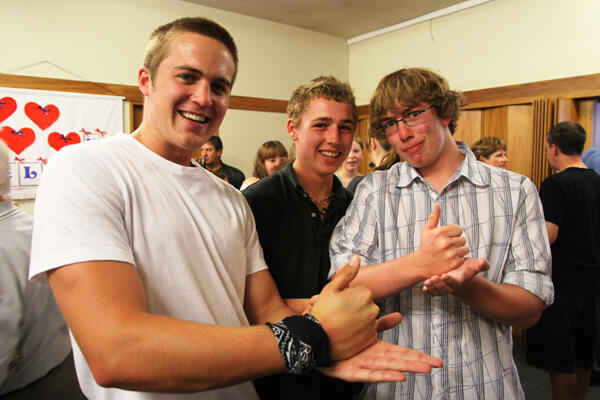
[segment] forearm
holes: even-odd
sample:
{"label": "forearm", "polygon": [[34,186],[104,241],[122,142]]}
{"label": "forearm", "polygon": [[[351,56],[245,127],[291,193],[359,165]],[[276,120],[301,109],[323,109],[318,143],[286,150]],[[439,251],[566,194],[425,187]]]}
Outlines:
{"label": "forearm", "polygon": [[114,334],[104,335],[80,344],[97,382],[103,386],[142,391],[177,392],[193,392],[226,386],[261,376],[282,372],[284,368],[278,346],[272,332],[267,326],[245,327],[229,327],[194,323],[156,315],[144,314],[131,319],[127,325],[113,330]]}
{"label": "forearm", "polygon": [[305,310],[309,307],[310,303],[310,298],[287,298],[283,300],[287,308],[290,309],[290,313],[287,314],[290,315],[293,313],[298,315],[303,314]]}
{"label": "forearm", "polygon": [[194,392],[228,385],[261,376],[283,371],[283,363],[274,335],[267,326],[245,327],[222,326],[193,322],[148,312],[143,286],[135,268],[128,264],[110,261],[98,261],[65,266],[49,272],[48,278],[58,304],[98,384],[104,386],[143,391],[178,392]]}
{"label": "forearm", "polygon": [[539,318],[544,307],[542,300],[527,290],[512,284],[501,284],[493,282],[481,276],[475,276],[472,280],[454,291],[454,295],[460,299],[465,303],[486,317],[498,322],[509,325],[523,328],[527,328],[536,323]]}
{"label": "forearm", "polygon": [[383,263],[366,266],[362,266],[356,278],[352,281],[352,285],[362,284],[371,290],[374,300],[379,301],[419,282],[427,278],[426,274],[421,270],[415,267],[415,255],[412,253],[405,256],[389,261]]}

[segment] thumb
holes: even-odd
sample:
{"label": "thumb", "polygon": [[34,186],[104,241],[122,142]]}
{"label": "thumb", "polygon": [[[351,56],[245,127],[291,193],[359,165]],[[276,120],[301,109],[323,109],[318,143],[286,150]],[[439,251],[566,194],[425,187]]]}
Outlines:
{"label": "thumb", "polygon": [[359,271],[360,259],[357,255],[353,255],[347,264],[344,264],[336,273],[330,282],[323,288],[322,293],[325,293],[333,291],[340,291],[348,287],[349,283],[355,278]]}
{"label": "thumb", "polygon": [[440,207],[438,203],[435,203],[431,212],[425,225],[425,228],[432,229],[436,228],[438,226],[441,210],[440,212]]}
{"label": "thumb", "polygon": [[399,324],[402,319],[402,315],[398,312],[393,312],[395,313],[388,314],[384,316],[377,319],[377,331],[380,332],[391,328]]}
{"label": "thumb", "polygon": [[479,272],[481,272],[489,270],[490,266],[488,261],[484,258],[480,258],[478,263],[480,268]]}

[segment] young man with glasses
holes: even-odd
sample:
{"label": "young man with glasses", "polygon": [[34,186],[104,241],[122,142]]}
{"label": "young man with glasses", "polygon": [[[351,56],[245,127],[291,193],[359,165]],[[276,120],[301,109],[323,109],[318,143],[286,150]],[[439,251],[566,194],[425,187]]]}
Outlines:
{"label": "young man with glasses", "polygon": [[[365,284],[379,301],[383,314],[399,311],[405,316],[402,324],[381,336],[385,341],[410,346],[443,359],[445,366],[428,376],[411,374],[406,383],[366,385],[362,398],[451,398],[520,399],[524,397],[512,355],[511,325],[527,328],[535,323],[544,307],[553,301],[553,289],[549,274],[549,247],[540,201],[535,187],[527,177],[507,171],[487,168],[476,160],[466,144],[454,141],[452,135],[459,116],[462,96],[449,88],[444,78],[425,69],[402,69],[382,78],[371,101],[371,128],[384,130],[388,140],[405,162],[399,163],[386,171],[378,171],[365,177],[344,217],[337,226],[331,239],[332,273],[353,254],[358,254],[364,266],[352,284]],[[448,258],[443,247],[428,262],[416,261],[416,256],[424,250],[427,238],[438,233],[440,229],[454,230],[447,244],[465,240],[470,252]]]}

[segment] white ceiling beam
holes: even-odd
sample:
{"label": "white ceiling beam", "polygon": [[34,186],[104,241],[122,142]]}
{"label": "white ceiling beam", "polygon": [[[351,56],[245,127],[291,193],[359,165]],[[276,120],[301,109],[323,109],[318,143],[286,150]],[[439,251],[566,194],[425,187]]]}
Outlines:
{"label": "white ceiling beam", "polygon": [[384,28],[364,34],[346,40],[348,45],[362,41],[404,28],[413,25],[447,15],[489,2],[494,0],[468,0],[463,2],[417,17],[407,21]]}

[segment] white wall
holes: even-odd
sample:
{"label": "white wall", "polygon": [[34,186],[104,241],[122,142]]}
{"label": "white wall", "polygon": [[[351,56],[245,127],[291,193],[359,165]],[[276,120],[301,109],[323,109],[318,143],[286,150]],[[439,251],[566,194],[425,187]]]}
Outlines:
{"label": "white wall", "polygon": [[[185,16],[204,16],[214,19],[228,28],[236,40],[240,55],[239,74],[233,90],[234,95],[272,98],[287,100],[294,88],[304,81],[323,74],[332,74],[344,80],[348,78],[348,49],[343,39],[177,0],[1,0],[0,11],[2,16],[4,34],[0,36],[0,73],[8,73],[55,78],[135,85],[138,68],[141,64],[147,40],[153,29],[174,19]],[[225,146],[224,159],[250,175],[252,161],[257,149],[264,141],[275,139],[288,144],[284,114],[230,110],[220,130]],[[34,67],[22,68],[23,66],[48,61],[72,73],[66,72],[47,63]]]}
{"label": "white wall", "polygon": [[600,0],[497,0],[428,22],[423,23],[349,46],[349,79],[355,89],[359,104],[367,104],[381,76],[404,67],[427,67],[439,72],[448,79],[451,87],[463,90],[471,90],[596,73],[600,72],[600,46],[598,42],[598,28],[600,21]]}
{"label": "white wall", "polygon": [[[17,74],[135,85],[147,38],[155,27],[179,17],[200,15],[215,19],[227,27],[236,39],[240,53],[240,72],[233,90],[234,95],[287,99],[296,85],[318,75],[333,74],[352,83],[359,104],[367,104],[379,78],[401,67],[420,66],[432,68],[447,77],[453,87],[468,90],[600,72],[600,51],[596,26],[600,18],[600,0],[498,0],[349,46],[342,39],[272,22],[175,0],[0,0],[4,34],[0,36],[0,73],[8,72]],[[265,140],[276,139],[288,144],[284,114],[230,110],[220,131],[225,146],[224,159],[249,174],[256,149]],[[20,67],[48,60],[75,74],[71,74],[47,64],[26,68]]]}

